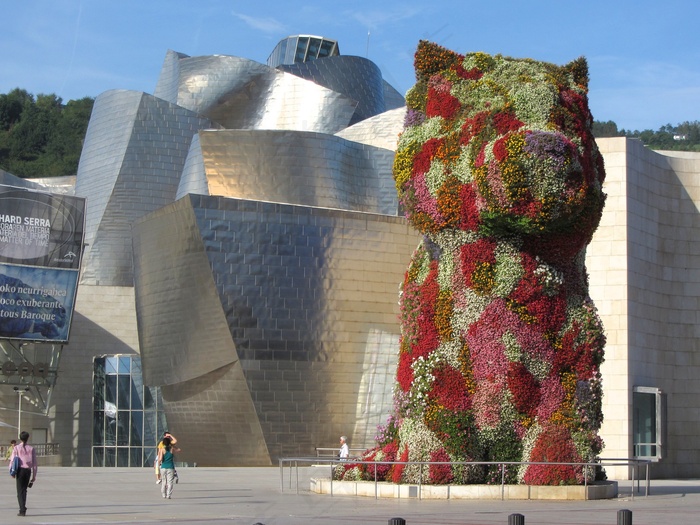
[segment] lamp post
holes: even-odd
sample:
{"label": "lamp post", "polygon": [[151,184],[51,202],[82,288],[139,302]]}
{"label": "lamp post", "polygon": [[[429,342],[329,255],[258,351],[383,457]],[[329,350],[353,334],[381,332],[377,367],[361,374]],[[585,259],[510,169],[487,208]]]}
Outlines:
{"label": "lamp post", "polygon": [[19,387],[14,387],[14,391],[19,394],[18,395],[19,398],[18,403],[18,423],[17,427],[18,431],[18,436],[20,432],[21,434],[21,412],[22,398],[24,393],[28,391],[29,391],[29,387],[25,387],[24,389],[20,389]]}

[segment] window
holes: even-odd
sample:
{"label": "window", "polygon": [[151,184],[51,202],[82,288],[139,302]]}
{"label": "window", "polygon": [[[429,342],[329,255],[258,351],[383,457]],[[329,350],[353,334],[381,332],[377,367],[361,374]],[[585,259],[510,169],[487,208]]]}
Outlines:
{"label": "window", "polygon": [[306,52],[309,41],[309,37],[300,37],[297,42],[296,53],[294,61],[296,63],[301,63],[305,62],[306,58]]}
{"label": "window", "polygon": [[165,428],[167,429],[160,389],[143,386],[140,357],[119,355],[99,357],[94,359],[93,402],[93,426],[92,465],[98,467],[140,467],[152,465],[156,455],[157,443]]}
{"label": "window", "polygon": [[634,387],[633,392],[633,457],[642,459],[661,460],[663,453],[665,424],[664,419],[665,415],[664,396],[660,389],[652,387]]}
{"label": "window", "polygon": [[319,54],[319,58],[333,55],[337,55],[337,49],[336,42],[328,40],[323,40]]}
{"label": "window", "polygon": [[321,40],[316,38],[310,38],[307,53],[306,61],[311,61],[317,58],[319,52],[319,48],[321,44]]}

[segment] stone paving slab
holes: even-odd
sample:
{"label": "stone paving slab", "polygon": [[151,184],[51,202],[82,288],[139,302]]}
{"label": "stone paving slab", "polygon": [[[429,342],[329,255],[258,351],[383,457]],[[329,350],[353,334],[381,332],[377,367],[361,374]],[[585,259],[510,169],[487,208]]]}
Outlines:
{"label": "stone paving slab", "polygon": [[507,524],[509,514],[524,514],[526,525],[578,524],[583,525],[617,525],[617,512],[624,508],[632,511],[634,525],[683,525],[695,522],[700,508],[700,483],[696,480],[652,481],[651,496],[637,495],[631,499],[631,481],[619,481],[619,498],[612,500],[580,501],[532,501],[379,499],[364,497],[320,495],[309,493],[309,478],[319,475],[319,469],[299,468],[299,495],[296,491],[296,471],[289,489],[289,470],[285,469],[285,484],[282,492],[279,468],[186,468],[178,470],[181,481],[176,486],[171,500],[163,500],[151,469],[45,467],[40,469],[37,483],[29,490],[27,517],[18,517],[14,480],[6,473],[0,489],[0,521],[1,525],[24,524],[144,524],[173,523],[194,524],[219,523],[249,525],[333,525],[350,524],[387,525],[391,518],[400,517],[406,520],[406,525],[476,525]]}

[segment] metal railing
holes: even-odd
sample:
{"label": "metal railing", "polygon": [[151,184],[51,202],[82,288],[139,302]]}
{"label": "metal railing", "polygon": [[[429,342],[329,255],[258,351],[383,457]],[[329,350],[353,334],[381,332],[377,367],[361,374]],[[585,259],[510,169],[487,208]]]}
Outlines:
{"label": "metal railing", "polygon": [[[51,443],[35,444],[29,443],[36,451],[37,456],[44,456],[59,455],[59,443]],[[5,458],[9,449],[9,445],[0,445],[0,459]]]}
{"label": "metal railing", "polygon": [[[284,492],[284,477],[285,466],[288,465],[289,471],[289,489],[292,490],[292,468],[296,472],[296,493],[299,494],[299,465],[306,466],[325,464],[330,465],[330,495],[333,496],[333,488],[334,478],[334,470],[338,465],[351,463],[353,465],[368,465],[368,470],[374,472],[375,500],[379,497],[377,470],[377,465],[417,465],[419,469],[419,478],[418,483],[403,483],[407,485],[417,485],[417,498],[421,500],[424,467],[432,465],[469,466],[481,465],[488,466],[498,465],[501,473],[501,500],[505,499],[506,475],[506,466],[537,465],[566,465],[576,467],[580,467],[584,481],[583,487],[588,487],[588,474],[590,469],[594,470],[601,467],[626,466],[632,468],[632,491],[631,498],[634,499],[634,487],[635,481],[639,492],[640,472],[640,467],[645,466],[645,497],[648,497],[650,488],[650,466],[652,462],[644,459],[626,458],[602,458],[593,462],[495,462],[491,461],[477,462],[462,462],[416,461],[367,461],[351,459],[322,458],[324,457],[292,457],[279,459],[280,477],[280,491]],[[444,484],[448,486],[455,484]]]}
{"label": "metal railing", "polygon": [[[337,447],[334,448],[330,447],[315,447],[316,457],[325,458],[337,458],[339,453],[339,448]],[[350,456],[358,457],[364,453],[369,447],[363,448],[348,448]]]}

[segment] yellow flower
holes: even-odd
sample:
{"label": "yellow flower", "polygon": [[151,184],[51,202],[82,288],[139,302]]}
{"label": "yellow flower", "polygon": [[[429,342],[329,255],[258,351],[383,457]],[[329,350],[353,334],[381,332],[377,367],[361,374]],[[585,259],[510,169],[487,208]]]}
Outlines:
{"label": "yellow flower", "polygon": [[452,294],[452,290],[441,290],[438,296],[435,313],[435,325],[440,336],[441,341],[449,340],[452,336],[452,331],[451,320],[453,312]]}

